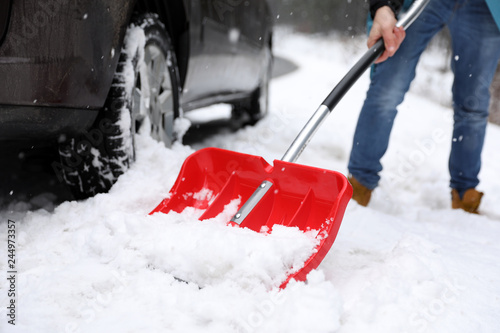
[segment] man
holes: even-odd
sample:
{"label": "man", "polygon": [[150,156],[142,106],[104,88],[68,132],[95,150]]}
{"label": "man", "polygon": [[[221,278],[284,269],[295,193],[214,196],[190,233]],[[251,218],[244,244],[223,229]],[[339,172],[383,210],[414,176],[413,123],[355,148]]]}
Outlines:
{"label": "man", "polygon": [[452,208],[460,208],[472,213],[478,213],[478,208],[483,194],[475,189],[479,183],[478,176],[481,165],[481,153],[483,146],[487,122],[490,96],[489,90],[500,56],[500,0],[431,0],[420,16],[405,33],[402,29],[395,27],[397,13],[403,4],[403,0],[370,0],[371,14],[374,19],[367,46],[371,46],[380,38],[384,38],[386,49],[372,69],[371,84],[359,117],[348,167],[350,173],[349,178],[354,190],[353,199],[363,206],[368,204],[373,190],[378,184],[382,167],[380,160],[386,151],[397,107],[402,101],[415,75],[415,70],[419,57],[433,36],[445,26],[449,29],[452,41],[453,54],[452,69],[454,76],[454,82],[452,87],[454,116],[453,140],[449,159],[450,183],[452,190]]}

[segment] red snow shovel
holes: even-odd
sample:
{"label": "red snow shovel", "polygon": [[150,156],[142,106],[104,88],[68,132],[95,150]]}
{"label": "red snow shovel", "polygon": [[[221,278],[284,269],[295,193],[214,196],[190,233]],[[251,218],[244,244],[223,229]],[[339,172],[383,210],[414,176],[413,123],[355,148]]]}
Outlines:
{"label": "red snow shovel", "polygon": [[[347,205],[352,195],[352,189],[345,176],[337,172],[294,163],[302,152],[321,123],[355,82],[385,49],[383,41],[379,40],[374,46],[367,51],[333,90],[304,127],[281,160],[275,160],[273,165],[268,164],[262,157],[215,148],[205,148],[194,153],[186,159],[167,199],[163,200],[151,213],[174,211],[180,213],[186,208],[191,207],[204,211],[199,220],[209,219],[218,216],[230,203],[238,205],[238,211],[228,223],[248,228],[257,232],[269,232],[275,224],[298,228],[303,231],[317,230],[317,242],[313,253],[300,269],[288,274],[287,279],[281,284],[282,289],[292,278],[301,281],[305,281],[308,273],[319,265],[331,247],[336,237]],[[429,0],[416,0],[403,19],[399,20],[398,25],[406,29],[421,12]]]}

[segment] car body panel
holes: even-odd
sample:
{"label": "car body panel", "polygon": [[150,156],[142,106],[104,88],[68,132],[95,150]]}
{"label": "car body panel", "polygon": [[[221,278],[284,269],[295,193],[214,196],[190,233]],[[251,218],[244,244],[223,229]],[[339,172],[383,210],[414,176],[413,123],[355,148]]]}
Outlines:
{"label": "car body panel", "polygon": [[77,108],[101,108],[106,97],[115,71],[126,26],[131,13],[132,3],[126,0],[103,0],[81,1],[60,0],[38,1],[21,0],[13,2],[8,33],[0,49],[0,76],[3,80],[0,84],[0,104],[50,106]]}
{"label": "car body panel", "polygon": [[[217,102],[226,102],[250,95],[258,86],[264,70],[262,63],[265,57],[262,48],[268,43],[271,30],[270,14],[265,0],[56,0],[3,0],[0,9],[0,55],[0,140],[53,137],[59,134],[87,130],[106,100],[117,66],[126,29],[134,11],[147,11],[156,12],[165,24],[174,44],[181,76],[181,107],[187,110]],[[85,114],[77,116],[67,110],[77,110]],[[57,108],[58,112],[48,111]],[[55,115],[61,119],[54,120]]]}
{"label": "car body panel", "polygon": [[3,40],[5,36],[7,29],[9,21],[11,2],[13,0],[3,0],[0,4],[0,45]]}
{"label": "car body panel", "polygon": [[229,98],[232,94],[234,98],[240,98],[241,94],[248,94],[258,87],[259,81],[263,74],[263,66],[264,56],[263,48],[268,41],[271,32],[270,27],[270,14],[265,0],[255,0],[251,2],[240,0],[215,1],[207,0],[195,1],[191,0],[190,57],[186,80],[181,100],[183,107],[187,110]]}

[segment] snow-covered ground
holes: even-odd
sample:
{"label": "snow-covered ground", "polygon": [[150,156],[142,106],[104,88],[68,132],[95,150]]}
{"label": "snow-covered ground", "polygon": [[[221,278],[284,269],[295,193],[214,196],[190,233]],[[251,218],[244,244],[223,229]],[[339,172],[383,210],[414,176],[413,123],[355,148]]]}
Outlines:
{"label": "snow-covered ground", "polygon": [[[270,162],[282,156],[298,132],[331,89],[365,50],[363,39],[348,41],[335,36],[308,36],[280,33],[275,38],[275,54],[293,61],[300,68],[292,73],[275,78],[271,86],[270,115],[257,125],[234,133],[221,133],[191,147],[179,144],[168,150],[145,136],[138,137],[138,160],[109,192],[81,202],[65,202],[53,209],[26,210],[29,204],[14,204],[0,211],[0,272],[0,332],[287,332],[395,332],[500,332],[500,205],[500,151],[500,128],[491,124],[488,129],[479,190],[486,192],[481,208],[483,215],[477,216],[450,209],[447,161],[451,141],[450,74],[439,71],[445,61],[439,49],[425,53],[412,89],[400,109],[384,164],[383,180],[367,209],[350,202],[334,245],[317,270],[311,272],[306,283],[291,282],[284,291],[277,288],[290,267],[307,257],[314,245],[310,238],[294,229],[280,227],[267,236],[243,229],[226,227],[222,217],[200,223],[194,213],[147,215],[168,193],[185,158],[195,150],[208,145],[262,156]],[[344,98],[310,143],[298,162],[345,173],[354,128],[368,83],[366,74]],[[15,221],[17,242],[16,326],[8,325],[7,236],[8,219]]]}

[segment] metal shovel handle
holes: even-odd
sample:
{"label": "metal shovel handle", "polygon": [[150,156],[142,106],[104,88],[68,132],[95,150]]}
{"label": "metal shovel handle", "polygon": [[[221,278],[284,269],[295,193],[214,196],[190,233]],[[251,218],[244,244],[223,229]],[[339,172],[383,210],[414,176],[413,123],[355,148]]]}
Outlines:
{"label": "metal shovel handle", "polygon": [[[361,76],[385,50],[383,39],[379,39],[358,61],[337,85],[330,93],[322,104],[313,115],[298,135],[281,160],[289,162],[295,162],[301,154],[321,124],[353,85]],[[402,27],[406,30],[415,20],[423,10],[430,0],[415,0],[412,5],[402,18],[396,24],[397,27]]]}

